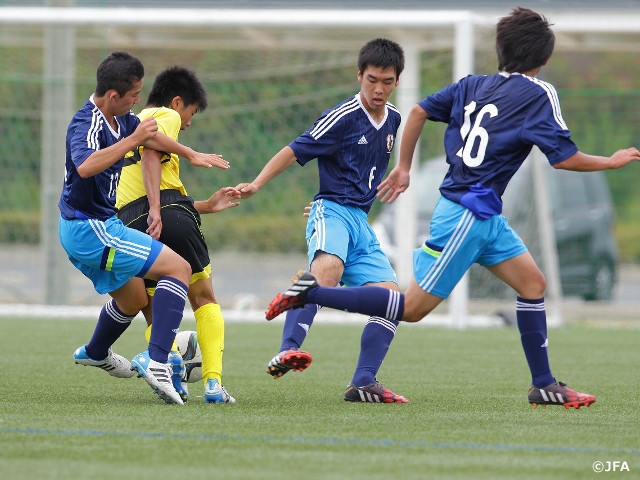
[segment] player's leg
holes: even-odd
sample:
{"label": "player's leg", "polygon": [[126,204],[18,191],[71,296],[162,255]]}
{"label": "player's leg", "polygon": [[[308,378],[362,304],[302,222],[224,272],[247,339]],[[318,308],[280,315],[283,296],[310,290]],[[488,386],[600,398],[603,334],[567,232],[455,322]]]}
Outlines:
{"label": "player's leg", "polygon": [[[111,347],[130,325],[139,310],[142,303],[146,301],[141,294],[141,279],[133,278],[119,289],[111,293],[112,299],[102,307],[94,332],[89,342],[75,351],[74,356],[75,362],[82,365],[98,366],[113,376],[121,378],[129,378],[136,374],[131,368],[131,363],[125,358],[113,352]],[[127,314],[127,311],[136,313]]]}
{"label": "player's leg", "polygon": [[182,257],[166,246],[162,246],[157,256],[144,276],[158,281],[152,301],[152,321],[153,327],[150,338],[149,347],[149,354],[151,358],[162,363],[166,363],[168,355],[175,339],[175,335],[181,322],[186,301],[191,270],[190,266]]}
{"label": "player's leg", "polygon": [[[168,194],[176,198],[184,198],[176,192],[163,190],[161,194],[163,227],[160,240],[165,246],[156,259],[145,277],[145,283],[151,300],[150,305],[144,313],[149,325],[147,329],[150,358],[161,362],[160,358],[167,358],[163,363],[169,362],[171,370],[171,379],[173,386],[183,401],[187,401],[188,393],[182,381],[185,373],[184,363],[175,345],[175,335],[182,317],[184,306],[184,288],[188,288],[191,276],[191,267],[180,249],[189,249],[192,243],[194,218],[189,211],[181,206],[173,207],[167,204]],[[141,211],[136,211],[137,205],[130,206],[119,213],[124,220],[130,220],[129,224],[137,230],[145,231],[146,227],[146,211],[142,205]],[[203,244],[202,237],[196,225],[196,237]],[[179,268],[175,271],[174,261]]]}
{"label": "player's leg", "polygon": [[[211,269],[209,264],[205,270],[198,275],[194,275],[189,290],[189,299],[195,316],[197,337],[202,355],[202,372],[205,391],[205,402],[210,403],[236,403],[235,398],[228,394],[222,383],[223,357],[225,333],[224,320],[220,306],[216,300],[209,273]],[[193,281],[194,276],[197,280]]]}
{"label": "player's leg", "polygon": [[147,265],[151,264],[146,272],[141,272],[147,278],[158,281],[152,303],[152,327],[148,349],[134,357],[132,365],[149,384],[152,388],[165,402],[182,404],[183,400],[173,385],[172,379],[173,371],[168,363],[168,358],[183,316],[183,312],[187,296],[188,286],[191,270],[189,264],[180,256],[168,247],[163,245],[159,242],[153,240],[154,249],[148,259]]}
{"label": "player's leg", "polygon": [[[361,335],[359,356],[353,376],[347,387],[344,397],[345,401],[396,403],[408,403],[405,397],[396,394],[378,383],[377,374],[388,352],[399,322],[379,316],[371,316],[365,324]],[[398,292],[396,275],[388,259],[379,247],[379,243],[364,212],[351,212],[348,225],[351,232],[351,240],[342,280],[347,287],[366,284],[373,285]]]}
{"label": "player's leg", "polygon": [[583,405],[588,406],[595,401],[595,397],[574,391],[555,379],[551,372],[548,355],[548,342],[544,291],[546,287],[546,280],[530,254],[517,234],[506,224],[506,220],[502,219],[505,224],[503,231],[495,241],[491,242],[478,262],[484,265],[496,263],[487,267],[491,272],[514,289],[517,293],[516,308],[517,325],[521,336],[521,341],[531,374],[532,384],[529,394],[529,401],[534,405],[561,404],[568,408],[572,406],[578,408]]}
{"label": "player's leg", "polygon": [[[89,343],[78,348],[74,353],[75,362],[82,365],[96,366],[117,377],[132,377],[130,361],[112,352],[112,346],[131,323],[133,318],[146,303],[141,291],[141,279],[131,279],[140,269],[144,261],[137,256],[138,247],[130,248],[123,224],[114,217],[105,221],[92,220],[84,221],[60,219],[59,228],[60,241],[70,260],[80,271],[92,281],[97,292],[102,294],[110,292],[113,298],[103,306],[93,333]],[[145,251],[150,243],[150,238],[139,245],[139,251]]]}
{"label": "player's leg", "polygon": [[[340,206],[332,202],[317,200],[311,204],[305,233],[308,249],[307,253],[311,270],[316,277],[319,284],[333,286],[338,285],[344,269],[344,262],[348,250],[349,234],[342,220]],[[267,373],[276,379],[291,370],[298,371],[303,371],[310,365],[312,358],[310,353],[300,349],[310,330],[320,306],[310,304],[287,312],[284,324],[280,349],[267,365]]]}

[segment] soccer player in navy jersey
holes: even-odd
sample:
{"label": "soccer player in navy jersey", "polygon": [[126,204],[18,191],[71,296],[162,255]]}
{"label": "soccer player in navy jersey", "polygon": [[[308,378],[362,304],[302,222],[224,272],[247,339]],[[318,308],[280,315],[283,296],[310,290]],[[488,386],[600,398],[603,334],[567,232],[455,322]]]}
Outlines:
{"label": "soccer player in navy jersey", "polygon": [[[123,51],[115,51],[103,60],[97,69],[95,91],[70,122],[66,138],[65,178],[60,200],[59,239],[72,264],[92,281],[97,292],[101,294],[108,293],[112,298],[102,309],[90,342],[74,351],[75,363],[99,367],[116,377],[124,378],[134,376],[134,367],[161,399],[168,403],[183,404],[182,400],[173,387],[167,357],[181,321],[191,272],[189,264],[176,253],[145,233],[125,227],[116,216],[115,195],[125,153],[141,144],[157,150],[173,152],[185,157],[194,165],[228,167],[228,163],[218,155],[198,153],[160,133],[153,117],[140,121],[130,109],[138,103],[143,84],[144,67],[137,58]],[[158,281],[154,304],[154,327],[148,350],[134,357],[133,364],[110,348],[148,301],[142,277]]]}
{"label": "soccer player in navy jersey", "polygon": [[554,168],[578,171],[592,171],[619,168],[640,158],[640,152],[635,148],[620,150],[608,157],[585,154],[578,150],[562,117],[557,94],[553,86],[535,77],[552,55],[556,38],[545,17],[528,9],[519,7],[498,21],[496,44],[499,72],[491,75],[470,75],[434,94],[428,96],[412,108],[402,138],[399,163],[380,185],[378,195],[382,201],[392,202],[409,187],[410,168],[415,147],[426,120],[448,123],[443,142],[449,169],[440,187],[441,194],[430,224],[430,234],[423,245],[413,253],[414,276],[405,294],[374,287],[339,289],[318,286],[311,272],[301,272],[291,288],[273,300],[267,311],[267,319],[273,318],[283,311],[308,303],[411,322],[420,321],[446,298],[472,264],[477,263],[485,267],[517,292],[516,311],[521,340],[532,378],[528,399],[533,406],[552,404],[577,408],[595,403],[595,396],[574,391],[552,375],[548,359],[548,345],[544,295],[546,280],[522,241],[503,216],[501,197],[508,183],[536,144]]}
{"label": "soccer player in navy jersey", "polygon": [[[341,283],[348,286],[377,285],[398,292],[396,275],[368,222],[368,212],[376,198],[377,188],[384,176],[391,156],[401,118],[399,111],[388,101],[398,83],[404,64],[404,52],[400,45],[388,39],[374,39],[363,46],[359,52],[357,77],[361,91],[322,114],[312,127],[286,146],[271,159],[252,183],[237,185],[244,199],[254,195],[267,183],[297,161],[302,166],[316,158],[319,172],[319,191],[315,196],[310,210],[306,231],[310,267],[321,285],[335,286]],[[360,354],[354,375],[344,395],[345,401],[364,402],[407,403],[408,399],[394,393],[377,382],[376,375],[394,337],[398,322],[380,315],[370,317],[362,333]],[[275,380],[290,370],[305,370],[312,360],[311,355],[300,348],[320,307],[310,304],[286,314],[280,351],[268,364],[267,371]]]}

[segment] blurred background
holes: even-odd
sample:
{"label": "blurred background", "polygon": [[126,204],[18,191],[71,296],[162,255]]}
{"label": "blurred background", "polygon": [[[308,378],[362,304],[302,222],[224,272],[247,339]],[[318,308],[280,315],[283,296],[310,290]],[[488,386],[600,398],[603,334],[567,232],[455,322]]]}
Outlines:
{"label": "blurred background", "polygon": [[[196,169],[183,160],[180,173],[191,197],[204,200],[220,187],[251,181],[273,154],[312,125],[321,112],[358,91],[356,60],[359,47],[371,38],[386,35],[417,54],[419,83],[409,94],[417,101],[451,83],[456,67],[455,51],[460,31],[452,22],[435,25],[385,25],[384,16],[404,11],[456,16],[461,10],[469,15],[472,73],[495,73],[497,68],[494,46],[494,22],[516,6],[511,2],[448,1],[444,10],[441,1],[300,2],[244,1],[182,1],[179,9],[197,15],[236,12],[234,24],[181,24],[180,19],[152,24],[149,7],[175,8],[175,1],[135,1],[135,18],[131,18],[131,2],[65,0],[0,2],[0,302],[6,304],[52,304],[95,305],[105,301],[92,290],[90,282],[72,269],[57,242],[57,202],[64,174],[64,132],[71,117],[94,90],[96,65],[113,50],[124,49],[142,59],[146,73],[140,111],[156,74],[168,65],[179,64],[195,70],[209,93],[209,109],[195,116],[191,127],[180,135],[180,141],[199,151],[221,153],[233,165],[229,171]],[[638,77],[640,42],[640,1],[518,2],[544,14],[554,25],[557,37],[555,54],[539,76],[557,87],[564,119],[583,152],[608,156],[618,149],[640,145],[640,91]],[[294,166],[238,208],[204,217],[202,227],[212,253],[215,290],[222,304],[263,308],[264,299],[286,286],[289,277],[306,264],[303,210],[318,189],[315,162],[304,167]],[[566,306],[590,303],[593,312],[603,305],[622,304],[634,315],[639,301],[640,223],[640,164],[604,173],[597,186],[582,186],[582,200],[552,212],[574,211],[583,222],[594,208],[606,209],[610,214],[595,228],[609,238],[607,271],[588,270],[605,287],[584,293],[565,287]],[[443,125],[432,123],[424,130],[419,148],[420,165],[442,156]],[[379,14],[371,26],[310,26],[308,17],[321,9],[344,23],[343,15]],[[585,233],[562,246],[559,265],[572,255],[594,260],[593,233]],[[55,21],[39,7],[58,8],[72,18],[70,6],[98,13],[91,23]],[[264,14],[297,10],[304,28],[293,21],[288,25],[255,21],[256,7]],[[470,292],[481,301],[513,303],[513,292],[492,292],[490,287]],[[526,240],[534,253],[537,241],[534,214],[518,213],[533,228]],[[377,202],[371,213],[372,222],[378,220],[389,208]],[[590,198],[596,206],[580,213]],[[550,186],[552,198],[560,196],[556,187]],[[520,197],[536,195],[523,189]],[[412,188],[420,191],[420,184],[414,180]]]}

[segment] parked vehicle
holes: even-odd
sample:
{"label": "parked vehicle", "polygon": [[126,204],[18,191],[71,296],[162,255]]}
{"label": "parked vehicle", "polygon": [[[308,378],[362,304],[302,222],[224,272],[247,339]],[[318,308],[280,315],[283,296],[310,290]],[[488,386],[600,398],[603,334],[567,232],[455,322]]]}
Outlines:
{"label": "parked vehicle", "polygon": [[[564,296],[579,296],[586,300],[611,301],[617,274],[618,249],[613,230],[615,213],[610,191],[603,172],[575,172],[555,169],[545,164],[544,173],[548,190],[558,255],[561,285]],[[542,263],[535,212],[533,208],[533,185],[529,158],[512,179],[503,196],[503,213],[528,247],[542,269]],[[412,176],[410,188],[415,189],[417,196],[417,231],[416,246],[421,245],[428,236],[428,227],[439,193],[438,188],[449,166],[443,158],[424,162]],[[469,289],[471,298],[507,298],[514,295],[513,291],[480,266],[474,265],[470,271]],[[396,255],[395,241],[396,235],[393,216],[395,204],[385,204],[373,225],[382,247],[393,263]]]}

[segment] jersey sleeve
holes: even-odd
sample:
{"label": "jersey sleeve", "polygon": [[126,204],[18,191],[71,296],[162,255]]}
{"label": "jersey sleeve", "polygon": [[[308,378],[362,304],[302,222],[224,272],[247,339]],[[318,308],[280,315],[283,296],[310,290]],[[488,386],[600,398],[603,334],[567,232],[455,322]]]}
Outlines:
{"label": "jersey sleeve", "polygon": [[539,147],[546,156],[550,164],[554,165],[568,158],[577,152],[578,148],[572,140],[569,129],[562,118],[560,107],[555,90],[551,85],[545,84],[547,90],[531,105],[528,116],[522,130],[523,137],[527,141]]}
{"label": "jersey sleeve", "polygon": [[329,156],[335,153],[339,147],[343,133],[343,124],[340,118],[333,120],[325,113],[315,122],[313,127],[305,132],[289,144],[296,156],[297,160],[300,165],[304,165],[313,159],[322,156]]}
{"label": "jersey sleeve", "polygon": [[181,122],[180,114],[176,111],[168,108],[162,108],[150,114],[157,120],[158,130],[172,139],[176,141],[180,132]]}
{"label": "jersey sleeve", "polygon": [[73,130],[69,132],[68,143],[67,148],[69,149],[72,162],[77,169],[91,154],[100,149],[100,134],[101,128],[98,124],[102,121],[100,118],[95,118],[95,122],[79,122],[75,123]]}
{"label": "jersey sleeve", "polygon": [[[161,133],[176,141],[180,132],[181,120],[179,113],[172,109],[164,107],[158,108],[149,108],[145,109],[138,115],[139,121],[143,120],[149,117],[153,116],[157,122],[158,130]],[[144,146],[139,146],[137,154],[140,158],[144,150]],[[165,152],[162,158],[163,162],[169,158],[169,153]],[[127,155],[129,156],[134,152],[131,152]]]}
{"label": "jersey sleeve", "polygon": [[454,103],[456,91],[458,87],[458,83],[454,83],[435,93],[428,96],[419,102],[418,103],[432,118],[429,120],[441,122],[449,123],[452,107]]}

